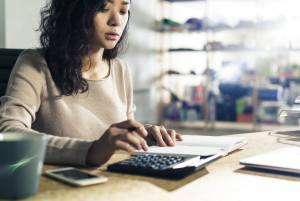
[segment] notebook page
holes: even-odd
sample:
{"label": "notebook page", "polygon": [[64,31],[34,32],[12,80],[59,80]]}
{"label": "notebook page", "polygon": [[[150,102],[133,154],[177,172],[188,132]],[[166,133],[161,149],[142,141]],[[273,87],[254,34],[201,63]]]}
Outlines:
{"label": "notebook page", "polygon": [[228,152],[232,151],[236,146],[237,148],[236,144],[238,143],[238,147],[246,143],[246,139],[241,137],[228,137],[208,136],[202,136],[186,135],[182,135],[184,141],[177,141],[177,146],[187,146],[204,147],[208,147],[221,148],[227,151]]}
{"label": "notebook page", "polygon": [[177,156],[207,156],[219,153],[226,153],[226,151],[219,148],[205,147],[182,146],[178,146],[172,147],[168,146],[166,147],[156,146],[153,146],[149,147],[148,151],[139,150],[135,150],[132,154],[132,155],[151,154],[161,154]]}

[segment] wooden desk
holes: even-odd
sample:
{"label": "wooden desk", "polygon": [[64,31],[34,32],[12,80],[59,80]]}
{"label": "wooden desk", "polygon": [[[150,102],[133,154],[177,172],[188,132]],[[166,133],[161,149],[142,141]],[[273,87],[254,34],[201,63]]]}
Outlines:
{"label": "wooden desk", "polygon": [[[294,174],[289,174],[267,171],[256,169],[248,169],[239,164],[239,160],[248,157],[290,145],[280,143],[277,137],[269,136],[267,132],[262,132],[258,133],[241,134],[233,136],[243,136],[247,138],[248,144],[241,149],[207,166],[206,168],[183,179],[176,180],[129,175],[109,172],[105,171],[105,166],[100,168],[83,168],[83,170],[96,174],[108,177],[108,183],[85,187],[72,187],[46,177],[42,176],[38,193],[34,196],[24,200],[37,201],[46,201],[51,200],[60,201],[75,201],[80,200],[85,201],[108,200],[112,201],[117,200],[143,201],[148,200],[176,200],[180,201],[187,200],[189,201],[194,200],[219,200],[295,200],[300,200],[300,175]],[[112,163],[129,157],[129,154],[125,152],[117,152],[109,162]],[[43,170],[58,168],[58,166],[45,165]]]}

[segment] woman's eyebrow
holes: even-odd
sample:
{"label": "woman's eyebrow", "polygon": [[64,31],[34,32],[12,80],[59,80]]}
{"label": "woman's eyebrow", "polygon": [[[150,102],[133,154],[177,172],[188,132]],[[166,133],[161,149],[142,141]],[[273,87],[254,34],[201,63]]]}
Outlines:
{"label": "woman's eyebrow", "polygon": [[[128,1],[124,1],[123,0],[122,5],[127,5],[131,3]],[[107,0],[107,2],[114,4],[114,0]]]}

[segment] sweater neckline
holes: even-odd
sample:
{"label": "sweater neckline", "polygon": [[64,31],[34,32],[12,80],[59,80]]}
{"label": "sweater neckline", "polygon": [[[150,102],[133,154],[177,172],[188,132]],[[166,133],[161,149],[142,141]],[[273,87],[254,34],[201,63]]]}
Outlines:
{"label": "sweater neckline", "polygon": [[107,77],[99,79],[91,79],[85,78],[85,80],[91,82],[104,81],[110,78],[112,75],[111,76],[113,69],[112,68],[113,64],[113,60],[109,60],[109,75]]}

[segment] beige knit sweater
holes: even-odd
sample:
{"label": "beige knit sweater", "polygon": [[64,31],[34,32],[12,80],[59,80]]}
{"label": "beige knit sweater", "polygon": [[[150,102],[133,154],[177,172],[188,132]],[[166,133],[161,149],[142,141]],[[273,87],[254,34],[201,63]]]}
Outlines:
{"label": "beige knit sweater", "polygon": [[89,91],[85,93],[81,93],[71,96],[60,96],[59,91],[53,81],[49,70],[42,54],[35,50],[30,49],[24,51],[19,57],[11,74],[8,85],[6,95],[0,98],[1,103],[0,110],[0,132],[38,132],[47,134],[48,138],[48,142],[45,163],[71,165],[85,166],[87,153],[94,140],[98,140],[101,136],[111,124],[134,118],[134,113],[136,109],[132,99],[133,95],[131,79],[128,67],[122,60],[115,59],[110,62],[110,73],[108,77],[104,79],[94,80],[87,79],[89,86]]}

